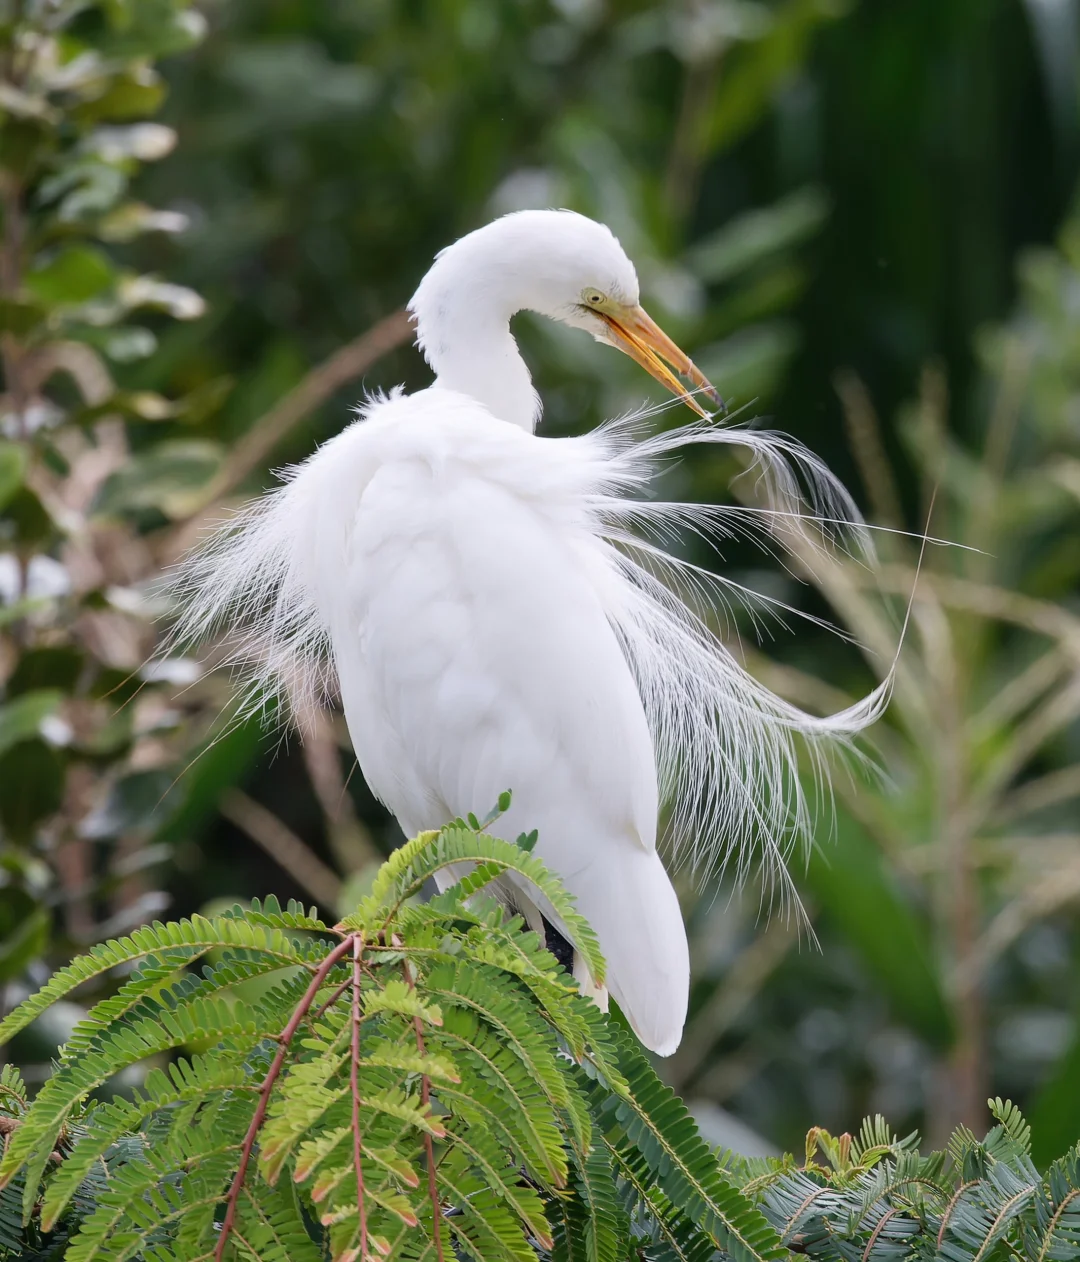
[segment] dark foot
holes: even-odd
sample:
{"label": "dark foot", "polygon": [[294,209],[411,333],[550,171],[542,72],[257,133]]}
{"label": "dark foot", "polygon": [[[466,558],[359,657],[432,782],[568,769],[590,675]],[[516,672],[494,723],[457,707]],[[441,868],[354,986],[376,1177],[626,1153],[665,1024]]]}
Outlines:
{"label": "dark foot", "polygon": [[547,949],[567,972],[572,974],[573,968],[574,947],[561,933],[544,918],[545,942]]}

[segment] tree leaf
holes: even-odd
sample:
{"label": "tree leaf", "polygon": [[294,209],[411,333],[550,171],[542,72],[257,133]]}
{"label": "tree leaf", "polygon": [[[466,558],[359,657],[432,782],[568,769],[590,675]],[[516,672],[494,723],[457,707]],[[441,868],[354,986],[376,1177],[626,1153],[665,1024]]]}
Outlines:
{"label": "tree leaf", "polygon": [[0,508],[2,508],[23,483],[28,463],[27,449],[21,444],[0,439]]}
{"label": "tree leaf", "polygon": [[205,441],[164,441],[145,453],[137,456],[105,482],[95,507],[97,512],[104,515],[120,515],[148,509],[157,509],[168,517],[181,518],[201,503],[202,493],[221,465],[222,451],[217,444]]}
{"label": "tree leaf", "polygon": [[64,696],[59,689],[48,688],[28,692],[0,707],[0,756],[19,742],[39,736],[42,723],[57,710]]}
{"label": "tree leaf", "polygon": [[47,262],[27,274],[25,285],[45,305],[51,307],[82,304],[112,288],[117,278],[117,272],[110,259],[100,250],[86,244],[72,244],[64,247]]}

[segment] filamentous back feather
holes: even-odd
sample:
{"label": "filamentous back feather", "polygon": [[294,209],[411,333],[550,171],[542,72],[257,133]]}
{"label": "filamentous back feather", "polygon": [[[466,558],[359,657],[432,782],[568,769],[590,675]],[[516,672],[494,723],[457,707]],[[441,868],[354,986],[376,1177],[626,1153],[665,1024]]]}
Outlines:
{"label": "filamentous back feather", "polygon": [[[511,444],[525,444],[537,478],[575,539],[637,681],[656,749],[661,793],[670,813],[669,833],[675,856],[711,873],[722,868],[743,880],[759,860],[766,883],[783,903],[795,900],[786,864],[796,840],[810,833],[812,820],[799,772],[800,747],[819,786],[827,790],[829,747],[843,746],[880,716],[888,700],[892,675],[859,703],[828,717],[811,716],[780,698],[749,673],[714,628],[710,614],[730,600],[783,613],[787,608],[749,592],[724,576],[698,567],[669,549],[687,529],[712,543],[741,535],[780,555],[795,553],[803,567],[830,547],[849,545],[870,555],[865,529],[847,491],[814,454],[788,436],[706,421],[655,433],[651,427],[655,412],[643,410],[571,440],[538,438],[497,422]],[[180,565],[171,585],[178,612],[170,649],[224,632],[228,658],[244,680],[243,714],[273,698],[284,700],[297,725],[334,696],[336,684],[327,626],[310,581],[314,551],[328,531],[348,532],[351,513],[327,506],[312,473],[321,453],[283,472],[283,484],[240,512]],[[742,481],[755,503],[724,506],[666,503],[646,498],[661,462],[698,442],[745,450],[750,458]],[[355,425],[409,424],[392,413],[409,402],[396,393],[363,406]]]}

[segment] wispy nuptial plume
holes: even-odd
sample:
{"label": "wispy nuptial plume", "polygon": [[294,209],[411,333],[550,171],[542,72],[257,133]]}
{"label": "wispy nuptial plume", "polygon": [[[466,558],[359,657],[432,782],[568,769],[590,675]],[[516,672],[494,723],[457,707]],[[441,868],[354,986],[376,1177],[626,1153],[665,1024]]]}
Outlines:
{"label": "wispy nuptial plume", "polygon": [[[688,560],[673,549],[689,531],[715,547],[727,539],[751,539],[780,560],[802,567],[837,547],[872,558],[871,538],[848,491],[816,456],[790,436],[702,419],[682,427],[655,431],[656,410],[648,407],[575,439],[529,440],[527,452],[515,449],[527,436],[502,426],[503,476],[532,498],[563,530],[592,576],[637,681],[653,738],[674,855],[709,874],[723,868],[742,881],[758,863],[783,905],[795,894],[785,865],[794,844],[810,835],[813,823],[799,774],[800,751],[818,782],[828,781],[827,757],[879,718],[888,701],[892,675],[854,706],[829,716],[813,716],[786,702],[751,675],[718,631],[716,613],[734,605],[747,609],[754,623],[807,615]],[[347,548],[348,517],[325,492],[347,481],[357,433],[407,424],[409,400],[396,391],[362,405],[355,423],[306,461],[281,471],[282,485],[238,512],[175,570],[172,585],[179,615],[170,643],[196,643],[224,633],[230,663],[243,685],[246,715],[275,699],[302,729],[305,715],[334,699],[338,688],[329,625],[318,589],[317,535],[330,528]],[[649,496],[662,464],[698,443],[741,449],[749,458],[739,484],[752,488],[755,504],[714,505],[657,501]],[[476,456],[463,441],[447,457],[467,463]]]}

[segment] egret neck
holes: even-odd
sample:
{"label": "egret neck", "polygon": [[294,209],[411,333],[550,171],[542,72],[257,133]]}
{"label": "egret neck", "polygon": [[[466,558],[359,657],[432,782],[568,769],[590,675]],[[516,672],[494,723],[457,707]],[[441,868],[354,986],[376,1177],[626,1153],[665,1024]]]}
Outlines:
{"label": "egret neck", "polygon": [[456,293],[430,313],[416,309],[418,339],[436,376],[435,385],[467,395],[480,403],[497,418],[532,432],[540,420],[542,405],[510,327],[511,312],[498,310],[494,295],[482,289],[474,300],[466,293]]}
{"label": "egret neck", "polygon": [[543,260],[530,251],[523,259],[520,242],[507,232],[493,231],[494,224],[468,235],[442,252],[420,285],[409,307],[415,319],[419,346],[436,376],[435,385],[464,394],[484,405],[495,417],[532,432],[541,417],[542,405],[509,326],[515,312],[538,305],[526,278],[542,274]]}

